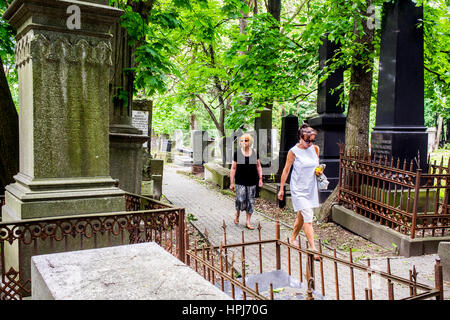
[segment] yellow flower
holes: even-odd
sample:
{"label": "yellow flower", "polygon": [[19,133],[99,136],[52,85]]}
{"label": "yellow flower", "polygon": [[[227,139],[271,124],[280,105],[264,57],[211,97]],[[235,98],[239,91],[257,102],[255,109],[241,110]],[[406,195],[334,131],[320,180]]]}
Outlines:
{"label": "yellow flower", "polygon": [[319,165],[319,166],[315,168],[315,174],[319,176],[320,175],[322,174],[324,170],[324,166],[323,165]]}

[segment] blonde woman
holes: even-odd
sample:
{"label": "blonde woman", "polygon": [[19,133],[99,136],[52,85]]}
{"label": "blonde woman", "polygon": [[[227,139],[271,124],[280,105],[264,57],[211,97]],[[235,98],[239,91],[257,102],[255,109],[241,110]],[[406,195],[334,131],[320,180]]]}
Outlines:
{"label": "blonde woman", "polygon": [[[313,218],[313,208],[319,207],[318,190],[315,168],[319,166],[319,147],[314,144],[317,132],[307,124],[303,124],[299,130],[299,142],[289,150],[285,166],[282,173],[280,184],[280,190],[278,194],[278,199],[283,201],[284,193],[284,187],[292,165],[293,167],[290,183],[291,198],[294,210],[298,213],[290,239],[291,243],[295,243],[298,234],[303,226],[311,250],[316,251],[314,240],[314,232],[312,224]],[[316,260],[321,258],[317,255],[313,255]]]}
{"label": "blonde woman", "polygon": [[254,201],[257,184],[260,188],[263,184],[262,179],[262,170],[259,158],[259,154],[251,147],[254,141],[252,136],[249,134],[244,134],[239,138],[240,146],[235,152],[230,174],[230,190],[236,190],[236,211],[234,223],[238,225],[239,221],[240,211],[246,211],[246,227],[251,230],[255,229],[250,222],[251,216],[254,210]]}

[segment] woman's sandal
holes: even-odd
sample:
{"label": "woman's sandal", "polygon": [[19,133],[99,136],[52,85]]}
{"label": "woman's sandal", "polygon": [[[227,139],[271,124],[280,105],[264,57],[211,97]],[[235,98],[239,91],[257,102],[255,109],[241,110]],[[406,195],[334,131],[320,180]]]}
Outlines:
{"label": "woman's sandal", "polygon": [[246,228],[248,228],[250,230],[254,230],[255,228],[250,225],[246,224]]}

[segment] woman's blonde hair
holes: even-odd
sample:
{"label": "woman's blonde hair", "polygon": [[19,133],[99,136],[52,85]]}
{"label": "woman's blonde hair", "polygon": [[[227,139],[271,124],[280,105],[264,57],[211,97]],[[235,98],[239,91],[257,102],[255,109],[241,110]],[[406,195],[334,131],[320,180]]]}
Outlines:
{"label": "woman's blonde hair", "polygon": [[240,142],[243,138],[248,137],[249,139],[250,144],[249,142],[250,147],[252,144],[253,146],[254,140],[253,136],[248,133],[245,133],[239,138]]}

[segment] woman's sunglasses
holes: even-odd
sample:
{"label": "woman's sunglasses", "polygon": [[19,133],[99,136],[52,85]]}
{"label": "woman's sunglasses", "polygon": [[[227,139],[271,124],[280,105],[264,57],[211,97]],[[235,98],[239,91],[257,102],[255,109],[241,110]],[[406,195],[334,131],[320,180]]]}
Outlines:
{"label": "woman's sunglasses", "polygon": [[305,141],[304,139],[305,143],[315,143],[316,140],[314,139],[305,139]]}
{"label": "woman's sunglasses", "polygon": [[249,142],[249,139],[245,139],[243,140],[239,140],[242,142]]}

